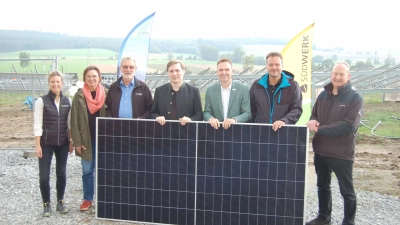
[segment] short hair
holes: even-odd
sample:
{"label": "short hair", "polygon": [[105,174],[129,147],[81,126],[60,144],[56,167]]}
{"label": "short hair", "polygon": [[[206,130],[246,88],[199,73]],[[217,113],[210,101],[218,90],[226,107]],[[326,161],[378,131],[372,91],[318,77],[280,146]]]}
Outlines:
{"label": "short hair", "polygon": [[99,69],[97,68],[99,67],[93,66],[89,66],[84,70],[83,75],[83,81],[85,81],[85,78],[87,74],[90,70],[94,70],[98,73],[99,79],[100,82],[102,80],[101,75],[101,73]]}
{"label": "short hair", "polygon": [[266,57],[266,59],[267,61],[269,57],[276,57],[277,56],[278,58],[279,56],[283,64],[283,57],[281,53],[277,52],[270,52]]}
{"label": "short hair", "polygon": [[219,59],[217,63],[217,67],[220,63],[224,62],[228,62],[231,66],[232,68],[232,61],[228,58],[224,57],[224,58]]}
{"label": "short hair", "polygon": [[134,62],[134,66],[136,67],[136,60],[129,56],[124,56],[126,57],[122,57],[120,62],[120,66],[122,66],[122,63],[126,60],[130,60]]}
{"label": "short hair", "polygon": [[180,65],[182,69],[182,70],[186,70],[185,69],[183,62],[179,60],[175,59],[171,60],[167,63],[167,72],[169,68],[169,67],[176,64],[180,64]]}
{"label": "short hair", "polygon": [[347,67],[347,71],[350,72],[350,67],[348,63],[344,61],[340,61],[336,62],[334,66],[333,67],[333,68],[337,66],[338,65],[343,65]]}
{"label": "short hair", "polygon": [[63,75],[60,71],[56,70],[51,72],[47,75],[48,84],[49,83],[50,83],[51,76],[52,77],[57,76],[61,77],[61,82],[64,83],[63,79]]}

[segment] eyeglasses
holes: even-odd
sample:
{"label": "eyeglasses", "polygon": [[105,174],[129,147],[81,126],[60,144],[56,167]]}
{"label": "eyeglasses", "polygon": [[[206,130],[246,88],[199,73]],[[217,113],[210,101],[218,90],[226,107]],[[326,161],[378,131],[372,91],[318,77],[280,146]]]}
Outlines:
{"label": "eyeglasses", "polygon": [[136,68],[135,66],[122,66],[123,69],[128,69],[128,68],[132,70]]}

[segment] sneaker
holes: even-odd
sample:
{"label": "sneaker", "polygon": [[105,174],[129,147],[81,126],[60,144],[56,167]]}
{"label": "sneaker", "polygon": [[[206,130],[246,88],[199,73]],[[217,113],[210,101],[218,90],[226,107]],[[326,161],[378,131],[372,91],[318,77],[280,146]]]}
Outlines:
{"label": "sneaker", "polygon": [[317,217],[317,218],[314,219],[306,223],[306,225],[331,225],[331,221],[325,220]]}
{"label": "sneaker", "polygon": [[68,213],[69,210],[65,207],[63,200],[59,200],[56,206],[56,211],[58,211],[62,214],[64,214]]}
{"label": "sneaker", "polygon": [[92,201],[84,200],[80,207],[81,212],[82,211],[85,211],[89,209],[92,205]]}
{"label": "sneaker", "polygon": [[51,211],[50,204],[49,202],[45,203],[44,204],[44,210],[42,214],[42,217],[49,217],[51,215]]}

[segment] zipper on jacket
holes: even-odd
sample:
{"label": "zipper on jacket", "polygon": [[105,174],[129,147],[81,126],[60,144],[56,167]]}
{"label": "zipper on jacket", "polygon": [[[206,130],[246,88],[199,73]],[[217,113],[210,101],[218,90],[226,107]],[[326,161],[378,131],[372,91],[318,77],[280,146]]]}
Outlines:
{"label": "zipper on jacket", "polygon": [[268,97],[269,102],[267,103],[270,104],[270,113],[269,111],[270,117],[270,124],[272,124],[272,118],[274,103],[274,102],[273,100],[271,105],[271,99],[268,91],[267,88],[264,88],[266,93]]}
{"label": "zipper on jacket", "polygon": [[273,114],[274,110],[275,102],[274,100],[277,92],[279,92],[280,93],[278,99],[278,103],[280,103],[281,95],[281,89],[279,85],[277,89],[274,93],[272,97],[272,103],[271,105],[271,100],[267,88],[265,88],[265,90],[267,94],[269,100],[270,108],[270,124],[274,123],[273,122]]}
{"label": "zipper on jacket", "polygon": [[[330,97],[330,101],[332,101],[332,104],[331,102],[330,107],[328,111],[329,113],[328,112],[328,117],[326,118],[330,118],[331,116],[333,106],[335,105],[338,98],[338,95],[336,98],[332,95],[333,96],[328,96]],[[325,145],[325,137],[323,136],[320,137],[323,138],[323,145]],[[321,151],[321,156],[324,156],[322,155],[324,152],[324,150]],[[342,141],[343,143],[343,139],[342,137]],[[325,122],[328,123],[328,121]]]}
{"label": "zipper on jacket", "polygon": [[58,138],[57,142],[59,147],[60,145],[60,112],[58,112],[58,123],[57,121],[58,125],[57,134],[57,140]]}
{"label": "zipper on jacket", "polygon": [[[338,96],[335,97],[333,94],[331,97],[330,95],[330,99],[332,102],[330,105],[330,107],[328,111],[329,113],[327,118],[330,118],[331,117],[332,109],[334,108],[334,104],[335,105],[338,98]],[[330,122],[328,120],[327,119],[326,123]]]}

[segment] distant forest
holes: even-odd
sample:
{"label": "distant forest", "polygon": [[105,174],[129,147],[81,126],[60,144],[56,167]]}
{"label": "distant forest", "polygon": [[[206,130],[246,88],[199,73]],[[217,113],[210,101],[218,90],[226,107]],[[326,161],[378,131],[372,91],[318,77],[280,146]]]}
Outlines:
{"label": "distant forest", "polygon": [[[67,49],[77,49],[92,48],[107,49],[118,53],[124,38],[85,37],[77,36],[72,36],[65,34],[54,33],[34,31],[0,30],[0,53],[36,50]],[[151,39],[149,51],[151,53],[165,53],[172,52],[179,53],[196,54],[203,45],[212,46],[219,51],[233,51],[242,45],[258,45],[262,44],[277,45],[285,45],[288,40],[278,39],[252,38],[218,39],[204,39],[201,38],[197,39]]]}
{"label": "distant forest", "polygon": [[84,49],[89,47],[92,48],[108,49],[113,51],[118,52],[120,46],[123,40],[122,38],[99,38],[85,37],[71,36],[64,34],[53,33],[33,31],[2,30],[0,30],[0,52],[13,52],[35,50],[69,49]]}

